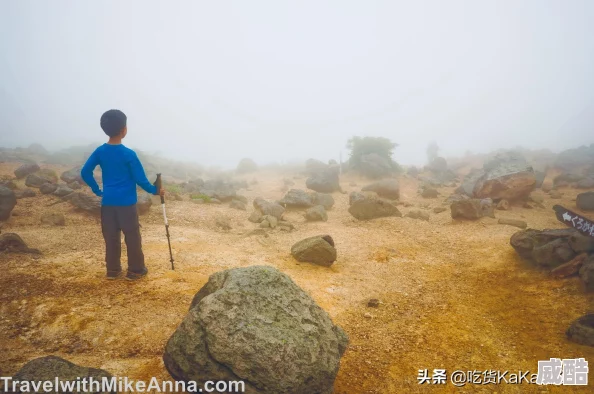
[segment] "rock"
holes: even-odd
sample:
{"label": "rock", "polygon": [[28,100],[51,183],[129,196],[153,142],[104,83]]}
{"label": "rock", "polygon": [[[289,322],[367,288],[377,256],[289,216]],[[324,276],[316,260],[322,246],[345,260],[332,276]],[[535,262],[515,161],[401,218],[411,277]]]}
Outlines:
{"label": "rock", "polygon": [[26,149],[27,152],[31,154],[36,155],[44,156],[48,154],[48,152],[41,144],[37,143],[31,143]]}
{"label": "rock", "polygon": [[365,200],[366,196],[363,193],[354,191],[349,194],[349,205],[352,205],[356,202]]}
{"label": "rock", "polygon": [[75,182],[78,182],[79,184],[83,184],[83,181],[81,175],[81,168],[82,167],[78,166],[64,172],[60,175],[60,179],[64,182],[68,184]]}
{"label": "rock", "polygon": [[578,194],[576,201],[576,204],[579,209],[585,211],[594,211],[594,191],[589,191],[591,192],[586,192]]}
{"label": "rock", "polygon": [[82,188],[82,184],[77,181],[73,181],[75,182],[68,183],[68,187],[74,190],[78,190]]}
{"label": "rock", "polygon": [[44,184],[47,183],[52,183],[50,180],[37,174],[31,174],[26,177],[25,185],[29,187],[33,187],[38,188]]}
{"label": "rock", "polygon": [[329,168],[322,171],[314,172],[306,181],[306,187],[317,192],[324,193],[330,193],[341,190],[339,182],[339,176],[338,171],[333,168]]}
{"label": "rock", "polygon": [[395,200],[400,198],[400,194],[399,183],[396,179],[385,179],[373,183],[366,186],[362,188],[362,191],[371,191],[377,193],[377,195],[384,198],[391,199]]}
{"label": "rock", "polygon": [[145,192],[143,192],[138,194],[137,203],[137,210],[139,215],[142,215],[148,213],[153,203],[151,195]]}
{"label": "rock", "polygon": [[528,198],[528,200],[537,204],[541,204],[544,202],[544,198],[541,194],[531,193]]}
{"label": "rock", "polygon": [[261,222],[260,223],[260,228],[264,229],[269,228],[271,227],[270,222],[266,219],[263,218]]}
{"label": "rock", "polygon": [[433,172],[438,172],[443,171],[447,169],[447,162],[445,158],[441,157],[436,157],[428,164],[427,169]]}
{"label": "rock", "polygon": [[589,146],[582,146],[578,148],[570,149],[563,151],[557,155],[554,166],[565,170],[570,171],[576,168],[591,164],[594,160],[594,143]]}
{"label": "rock", "polygon": [[17,204],[15,192],[8,188],[4,186],[0,186],[0,221],[5,221],[9,219],[12,211]]}
{"label": "rock", "polygon": [[101,198],[96,196],[87,195],[82,192],[75,192],[73,196],[70,201],[76,208],[95,214],[100,214],[101,208]]}
{"label": "rock", "polygon": [[247,220],[253,223],[260,223],[262,220],[263,216],[262,212],[256,209],[256,211],[255,209]]}
{"label": "rock", "polygon": [[330,210],[334,205],[335,201],[332,195],[324,193],[314,193],[313,196],[313,201],[314,205],[322,205],[326,210]]}
{"label": "rock", "polygon": [[271,215],[267,215],[263,216],[261,224],[264,223],[268,223],[268,226],[265,227],[276,228],[278,224],[278,220],[275,216]]}
{"label": "rock", "polygon": [[490,199],[467,199],[453,202],[450,206],[452,219],[465,219],[474,220],[486,216],[494,217],[493,212],[493,205]]}
{"label": "rock", "polygon": [[594,255],[590,255],[583,263],[579,271],[580,278],[581,278],[584,284],[586,291],[594,291]]}
{"label": "rock", "polygon": [[539,231],[540,230],[529,229],[518,232],[511,236],[510,243],[511,245],[521,257],[532,260],[534,248],[539,247],[556,240],[561,240],[571,248],[569,239],[579,233],[574,228],[567,228],[565,229],[550,229]]}
{"label": "rock", "polygon": [[236,171],[237,173],[242,174],[250,173],[254,172],[258,170],[258,166],[255,162],[255,161],[249,158],[243,158],[238,164]]}
{"label": "rock", "polygon": [[183,197],[179,194],[176,192],[170,192],[172,193],[168,193],[170,197],[170,199],[173,199],[175,201],[183,201]]}
{"label": "rock", "polygon": [[378,308],[380,304],[380,301],[377,299],[370,299],[367,304],[368,307]]}
{"label": "rock", "polygon": [[328,217],[325,209],[323,205],[318,205],[311,208],[310,208],[305,212],[304,216],[307,221],[324,221],[324,222],[328,220]]}
{"label": "rock", "polygon": [[510,205],[508,200],[503,199],[501,200],[500,200],[496,207],[497,210],[508,210],[510,209]]}
{"label": "rock", "polygon": [[230,204],[230,208],[232,208],[240,210],[247,211],[247,209],[246,205],[242,201],[236,200],[232,200]]}
{"label": "rock", "polygon": [[468,195],[455,193],[451,195],[444,200],[444,204],[449,206],[450,205],[455,202],[461,201],[468,200],[471,198],[467,196]]}
{"label": "rock", "polygon": [[36,172],[35,175],[37,175],[48,180],[49,182],[53,183],[57,183],[58,181],[58,177],[55,171],[51,169],[42,169]]}
{"label": "rock", "polygon": [[215,225],[220,228],[226,231],[230,230],[232,229],[231,222],[230,218],[224,216],[218,215],[215,220]]}
{"label": "rock", "polygon": [[51,194],[55,192],[58,188],[58,185],[53,183],[43,183],[39,188],[41,194]]}
{"label": "rock", "polygon": [[3,186],[16,191],[18,188],[16,184],[13,180],[0,180],[0,186]]}
{"label": "rock", "polygon": [[532,257],[534,261],[540,265],[551,268],[555,267],[569,261],[575,257],[575,253],[566,240],[562,239],[556,239],[541,246],[535,246],[532,252]]}
{"label": "rock", "polygon": [[[70,382],[76,387],[76,382],[82,382],[85,378],[88,382],[92,379],[95,382],[101,382],[104,378],[111,382],[112,375],[105,371],[100,369],[79,366],[57,356],[46,356],[40,358],[34,359],[26,363],[13,377],[13,381],[46,382],[54,382],[58,380],[63,384],[69,384],[65,382]],[[108,394],[102,391],[91,391],[94,393]],[[116,393],[116,391],[112,391],[111,393]],[[88,383],[86,387],[90,387]]]}
{"label": "rock", "polygon": [[478,198],[506,199],[511,201],[527,197],[535,188],[536,180],[535,174],[533,168],[527,164],[521,156],[511,153],[500,154],[484,165],[485,174],[477,180],[473,191],[473,195]]}
{"label": "rock", "polygon": [[279,202],[279,203],[287,208],[298,209],[309,208],[314,206],[314,195],[299,189],[290,189],[285,195]]}
{"label": "rock", "polygon": [[[75,191],[64,185],[58,185],[56,189],[53,193],[56,196],[60,197],[64,197]],[[44,184],[40,189],[41,192],[43,193],[41,189],[46,186]]]}
{"label": "rock", "polygon": [[30,248],[27,245],[18,234],[14,233],[4,233],[0,235],[0,252],[7,252],[26,253],[41,254],[39,250]]}
{"label": "rock", "polygon": [[433,212],[437,214],[440,213],[447,211],[447,208],[443,207],[435,207],[433,210]]}
{"label": "rock", "polygon": [[584,178],[577,183],[576,186],[579,189],[589,189],[594,188],[594,179],[592,178]]}
{"label": "rock", "polygon": [[276,217],[277,219],[281,219],[285,210],[285,208],[279,204],[270,202],[259,197],[253,201],[253,207],[257,209],[264,215],[270,215]]}
{"label": "rock", "polygon": [[413,166],[407,169],[407,175],[408,175],[413,178],[416,178],[420,173],[421,172],[417,167]]}
{"label": "rock", "polygon": [[455,190],[455,194],[471,197],[474,195],[474,189],[477,182],[480,178],[484,176],[485,172],[481,169],[472,169],[464,178],[462,184]]}
{"label": "rock", "polygon": [[550,183],[550,180],[545,180],[542,185],[541,188],[542,191],[545,192],[549,192],[553,189],[553,185],[551,181]]}
{"label": "rock", "polygon": [[527,227],[527,223],[525,221],[513,219],[500,218],[498,221],[499,224],[515,226],[516,227],[524,229]]}
{"label": "rock", "polygon": [[16,199],[20,199],[25,198],[35,197],[36,195],[35,191],[31,189],[28,188],[23,190],[18,190],[14,191]]}
{"label": "rock", "polygon": [[522,206],[524,206],[522,207],[528,209],[532,209],[534,208],[530,203],[526,201]]}
{"label": "rock", "polygon": [[358,220],[369,220],[382,217],[402,217],[402,215],[398,208],[389,201],[378,197],[366,197],[362,200],[358,200],[352,203],[348,210],[348,212]]}
{"label": "rock", "polygon": [[248,202],[248,198],[242,195],[237,195],[232,199],[241,202],[244,204],[247,204]]}
{"label": "rock", "polygon": [[60,226],[64,226],[65,224],[65,218],[63,214],[57,213],[46,213],[41,216],[41,223],[47,225]]}
{"label": "rock", "polygon": [[195,296],[188,313],[167,343],[163,358],[165,366],[175,380],[198,381],[199,387],[207,381],[245,381],[246,393],[304,394],[318,393],[331,394],[341,359],[349,340],[341,328],[333,324],[328,314],[317,305],[314,300],[296,285],[289,276],[270,266],[252,266],[223,271],[213,274],[207,283]]}
{"label": "rock", "polygon": [[18,167],[14,172],[15,175],[17,179],[21,179],[40,170],[39,164],[35,163],[25,163]]}
{"label": "rock", "polygon": [[297,261],[304,262],[308,262],[324,266],[330,266],[337,259],[337,252],[332,237],[328,235],[323,235],[306,238],[294,244],[291,249],[291,254]]}
{"label": "rock", "polygon": [[419,210],[411,210],[413,211],[409,211],[405,216],[413,219],[418,219],[422,220],[429,221],[429,215],[427,212]]}
{"label": "rock", "polygon": [[379,178],[386,177],[392,174],[393,170],[392,165],[389,160],[381,156],[376,153],[370,153],[361,156],[360,161],[358,167],[362,175],[366,177],[375,179]]}
{"label": "rock", "polygon": [[577,253],[594,253],[594,237],[583,235],[576,231],[576,232],[569,237],[569,243],[572,249]]}
{"label": "rock", "polygon": [[587,253],[582,253],[570,261],[559,266],[555,268],[551,271],[552,276],[558,278],[563,278],[577,274],[585,261],[588,257]]}
{"label": "rock", "polygon": [[435,188],[428,186],[424,186],[421,191],[421,196],[424,198],[437,198],[439,194],[437,190]]}
{"label": "rock", "polygon": [[286,221],[282,221],[282,220],[278,222],[278,225],[281,230],[286,230],[290,231],[295,230],[295,226],[291,223]]}
{"label": "rock", "polygon": [[216,198],[211,198],[209,202],[209,203],[218,205],[222,204],[222,201]]}
{"label": "rock", "polygon": [[572,341],[579,344],[589,346],[594,346],[594,314],[587,314],[575,320],[570,326],[566,332],[566,336]]}

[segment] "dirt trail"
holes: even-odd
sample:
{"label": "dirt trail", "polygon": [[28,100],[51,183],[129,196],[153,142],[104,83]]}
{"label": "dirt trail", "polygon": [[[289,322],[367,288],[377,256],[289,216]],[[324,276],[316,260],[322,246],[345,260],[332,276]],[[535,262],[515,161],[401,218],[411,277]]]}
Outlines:
{"label": "dirt trail", "polygon": [[[554,357],[566,358],[583,357],[594,362],[594,349],[568,342],[563,333],[572,320],[592,309],[594,297],[583,292],[577,279],[557,280],[518,259],[508,241],[517,228],[497,224],[495,219],[485,218],[478,222],[454,223],[447,212],[432,214],[429,223],[408,218],[386,218],[360,223],[347,213],[348,195],[335,194],[336,203],[326,223],[306,223],[299,212],[289,212],[287,216],[298,228],[292,233],[272,232],[269,237],[245,237],[245,233],[256,226],[246,220],[249,213],[231,209],[225,205],[197,205],[189,201],[167,202],[177,271],[169,270],[168,252],[160,210],[154,208],[141,219],[144,247],[150,277],[138,283],[104,280],[103,245],[98,220],[74,211],[68,203],[45,207],[56,198],[44,196],[19,201],[14,216],[2,231],[17,232],[30,246],[43,250],[43,258],[26,255],[0,255],[0,376],[10,375],[29,359],[49,354],[60,355],[72,361],[138,379],[168,378],[161,360],[164,345],[187,311],[191,299],[212,273],[223,269],[257,264],[272,265],[289,275],[317,301],[350,336],[350,345],[344,357],[335,387],[336,393],[395,393],[427,391],[428,387],[417,385],[417,369],[526,370],[536,372],[537,361]],[[291,244],[305,237],[323,233],[331,234],[336,242],[339,260],[330,268],[297,263],[289,255]],[[514,208],[497,216],[525,219],[533,229],[560,227],[550,209],[556,203],[572,206],[576,192],[567,190],[563,200],[544,200],[545,209]],[[282,198],[283,174],[257,174],[259,183],[244,193],[250,200],[257,196],[273,199]],[[415,205],[401,210],[419,209],[419,205],[440,206],[443,199],[423,200],[416,195],[416,181],[402,180],[402,200]],[[462,391],[507,392],[556,392],[542,387],[505,385],[501,386],[469,386]],[[44,227],[39,224],[40,214],[51,211],[66,213],[66,227]],[[228,215],[234,228],[229,233],[216,229],[215,216]],[[364,181],[344,177],[342,184],[347,191],[360,189]],[[367,308],[366,301],[376,297],[382,302],[379,308]],[[560,387],[565,392],[587,392],[589,388]],[[435,392],[455,391],[452,385],[433,388]],[[14,168],[2,163],[0,173],[10,173]],[[304,188],[304,178],[299,178],[294,188]],[[443,198],[451,191],[443,188]]]}

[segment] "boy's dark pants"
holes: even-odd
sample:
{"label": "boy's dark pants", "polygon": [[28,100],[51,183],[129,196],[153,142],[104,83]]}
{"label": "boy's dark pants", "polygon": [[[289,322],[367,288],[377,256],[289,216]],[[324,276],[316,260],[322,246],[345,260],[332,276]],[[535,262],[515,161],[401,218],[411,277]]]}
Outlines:
{"label": "boy's dark pants", "polygon": [[102,232],[105,240],[106,248],[106,255],[105,259],[108,272],[117,272],[121,271],[121,232],[123,231],[127,248],[128,266],[128,271],[139,273],[143,272],[145,268],[144,255],[142,250],[140,228],[136,204],[129,206],[101,206],[101,218]]}

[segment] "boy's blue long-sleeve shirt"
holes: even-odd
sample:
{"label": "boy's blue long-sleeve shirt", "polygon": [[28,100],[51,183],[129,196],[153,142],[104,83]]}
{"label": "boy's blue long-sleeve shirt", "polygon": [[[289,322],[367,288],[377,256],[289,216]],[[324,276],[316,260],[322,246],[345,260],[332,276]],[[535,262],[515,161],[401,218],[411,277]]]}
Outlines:
{"label": "boy's blue long-sleeve shirt", "polygon": [[[144,169],[135,152],[121,144],[117,145],[103,144],[94,151],[81,169],[81,177],[91,188],[96,195],[102,197],[102,205],[107,206],[127,206],[137,204],[136,184],[147,192],[151,194],[157,194],[156,186],[150,183],[145,174]],[[103,191],[101,191],[93,176],[93,172],[98,164],[102,170]]]}

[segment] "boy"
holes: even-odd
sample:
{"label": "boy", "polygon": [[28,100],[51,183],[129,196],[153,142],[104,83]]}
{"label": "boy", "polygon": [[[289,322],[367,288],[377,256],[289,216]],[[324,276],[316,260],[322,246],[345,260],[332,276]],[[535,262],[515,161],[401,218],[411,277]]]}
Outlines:
{"label": "boy", "polygon": [[[119,110],[109,110],[102,115],[100,121],[101,128],[109,137],[109,141],[96,149],[81,169],[81,177],[91,188],[96,195],[102,197],[101,216],[102,231],[106,246],[106,255],[107,279],[116,279],[122,276],[121,259],[121,232],[123,231],[127,248],[128,268],[126,279],[135,280],[144,277],[148,272],[144,262],[138,216],[136,205],[137,201],[136,184],[149,193],[164,195],[164,189],[158,190],[156,186],[150,183],[146,177],[143,167],[134,151],[124,146],[121,142],[127,133],[127,116]],[[99,187],[93,176],[93,171],[98,164],[102,170],[103,192]]]}

